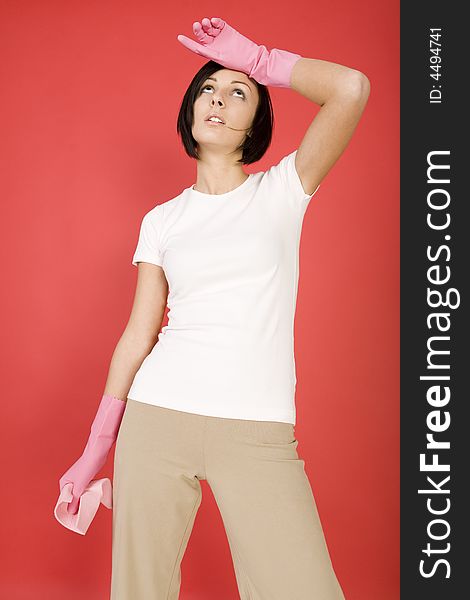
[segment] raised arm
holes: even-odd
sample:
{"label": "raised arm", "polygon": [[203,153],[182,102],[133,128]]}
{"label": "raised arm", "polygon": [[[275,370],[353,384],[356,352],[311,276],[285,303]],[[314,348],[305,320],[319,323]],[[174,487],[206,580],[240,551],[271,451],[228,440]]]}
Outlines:
{"label": "raised arm", "polygon": [[370,82],[362,72],[331,62],[308,58],[300,58],[294,65],[291,75],[291,88],[321,107],[308,128],[297,151],[295,165],[304,189],[306,193],[312,193],[320,183],[344,151],[350,140],[365,108],[370,92]]}
{"label": "raised arm", "polygon": [[193,23],[194,40],[180,34],[177,40],[191,51],[218,62],[227,68],[242,71],[262,84],[294,89],[322,107],[309,127],[296,154],[296,168],[306,194],[313,192],[345,149],[361,116],[369,96],[370,86],[368,78],[360,71],[327,61],[302,57],[297,53],[276,48],[270,49],[249,39],[219,17],[207,18]]}

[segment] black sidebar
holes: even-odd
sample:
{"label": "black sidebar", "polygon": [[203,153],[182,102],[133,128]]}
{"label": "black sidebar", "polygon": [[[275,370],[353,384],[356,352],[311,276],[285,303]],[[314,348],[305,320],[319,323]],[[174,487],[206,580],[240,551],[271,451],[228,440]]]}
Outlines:
{"label": "black sidebar", "polygon": [[470,200],[466,181],[470,175],[468,86],[469,80],[469,25],[464,19],[465,4],[433,1],[401,2],[401,4],[401,280],[401,600],[462,600],[470,597],[467,578],[470,573],[470,557],[468,533],[470,503],[465,491],[470,472],[469,463],[470,421],[467,414],[470,398],[465,377],[470,374],[469,325]]}

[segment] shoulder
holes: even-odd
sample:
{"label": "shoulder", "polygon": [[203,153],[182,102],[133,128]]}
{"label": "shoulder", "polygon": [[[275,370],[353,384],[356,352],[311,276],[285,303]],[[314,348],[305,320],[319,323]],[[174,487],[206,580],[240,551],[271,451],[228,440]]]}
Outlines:
{"label": "shoulder", "polygon": [[156,205],[147,211],[144,215],[144,219],[156,222],[163,220],[166,214],[170,214],[172,210],[178,207],[181,202],[182,194],[179,194],[178,196],[162,202]]}
{"label": "shoulder", "polygon": [[298,149],[296,148],[283,156],[268,169],[267,171],[263,172],[263,177],[270,184],[288,196],[293,198],[295,202],[300,203],[301,206],[306,206],[310,200],[317,191],[320,186],[317,187],[311,195],[304,190],[302,182],[296,167],[296,158]]}

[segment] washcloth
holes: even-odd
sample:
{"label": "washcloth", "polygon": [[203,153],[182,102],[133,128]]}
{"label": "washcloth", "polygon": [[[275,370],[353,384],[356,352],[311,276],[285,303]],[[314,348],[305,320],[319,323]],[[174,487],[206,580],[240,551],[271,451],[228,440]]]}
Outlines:
{"label": "washcloth", "polygon": [[62,525],[71,530],[82,535],[85,535],[101,503],[110,510],[112,507],[112,486],[109,477],[91,481],[80,497],[78,511],[75,515],[68,512],[67,508],[72,499],[72,494],[73,484],[69,483],[64,486],[61,491],[54,510],[54,514],[56,518]]}

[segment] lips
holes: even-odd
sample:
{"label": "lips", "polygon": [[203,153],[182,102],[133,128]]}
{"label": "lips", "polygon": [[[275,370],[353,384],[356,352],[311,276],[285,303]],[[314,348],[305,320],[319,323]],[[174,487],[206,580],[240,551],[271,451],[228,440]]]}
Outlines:
{"label": "lips", "polygon": [[211,117],[215,117],[221,120],[223,122],[217,124],[225,124],[225,122],[223,118],[220,115],[216,114],[211,114],[206,118],[206,122],[211,122],[213,123],[215,121],[209,121],[209,120]]}

